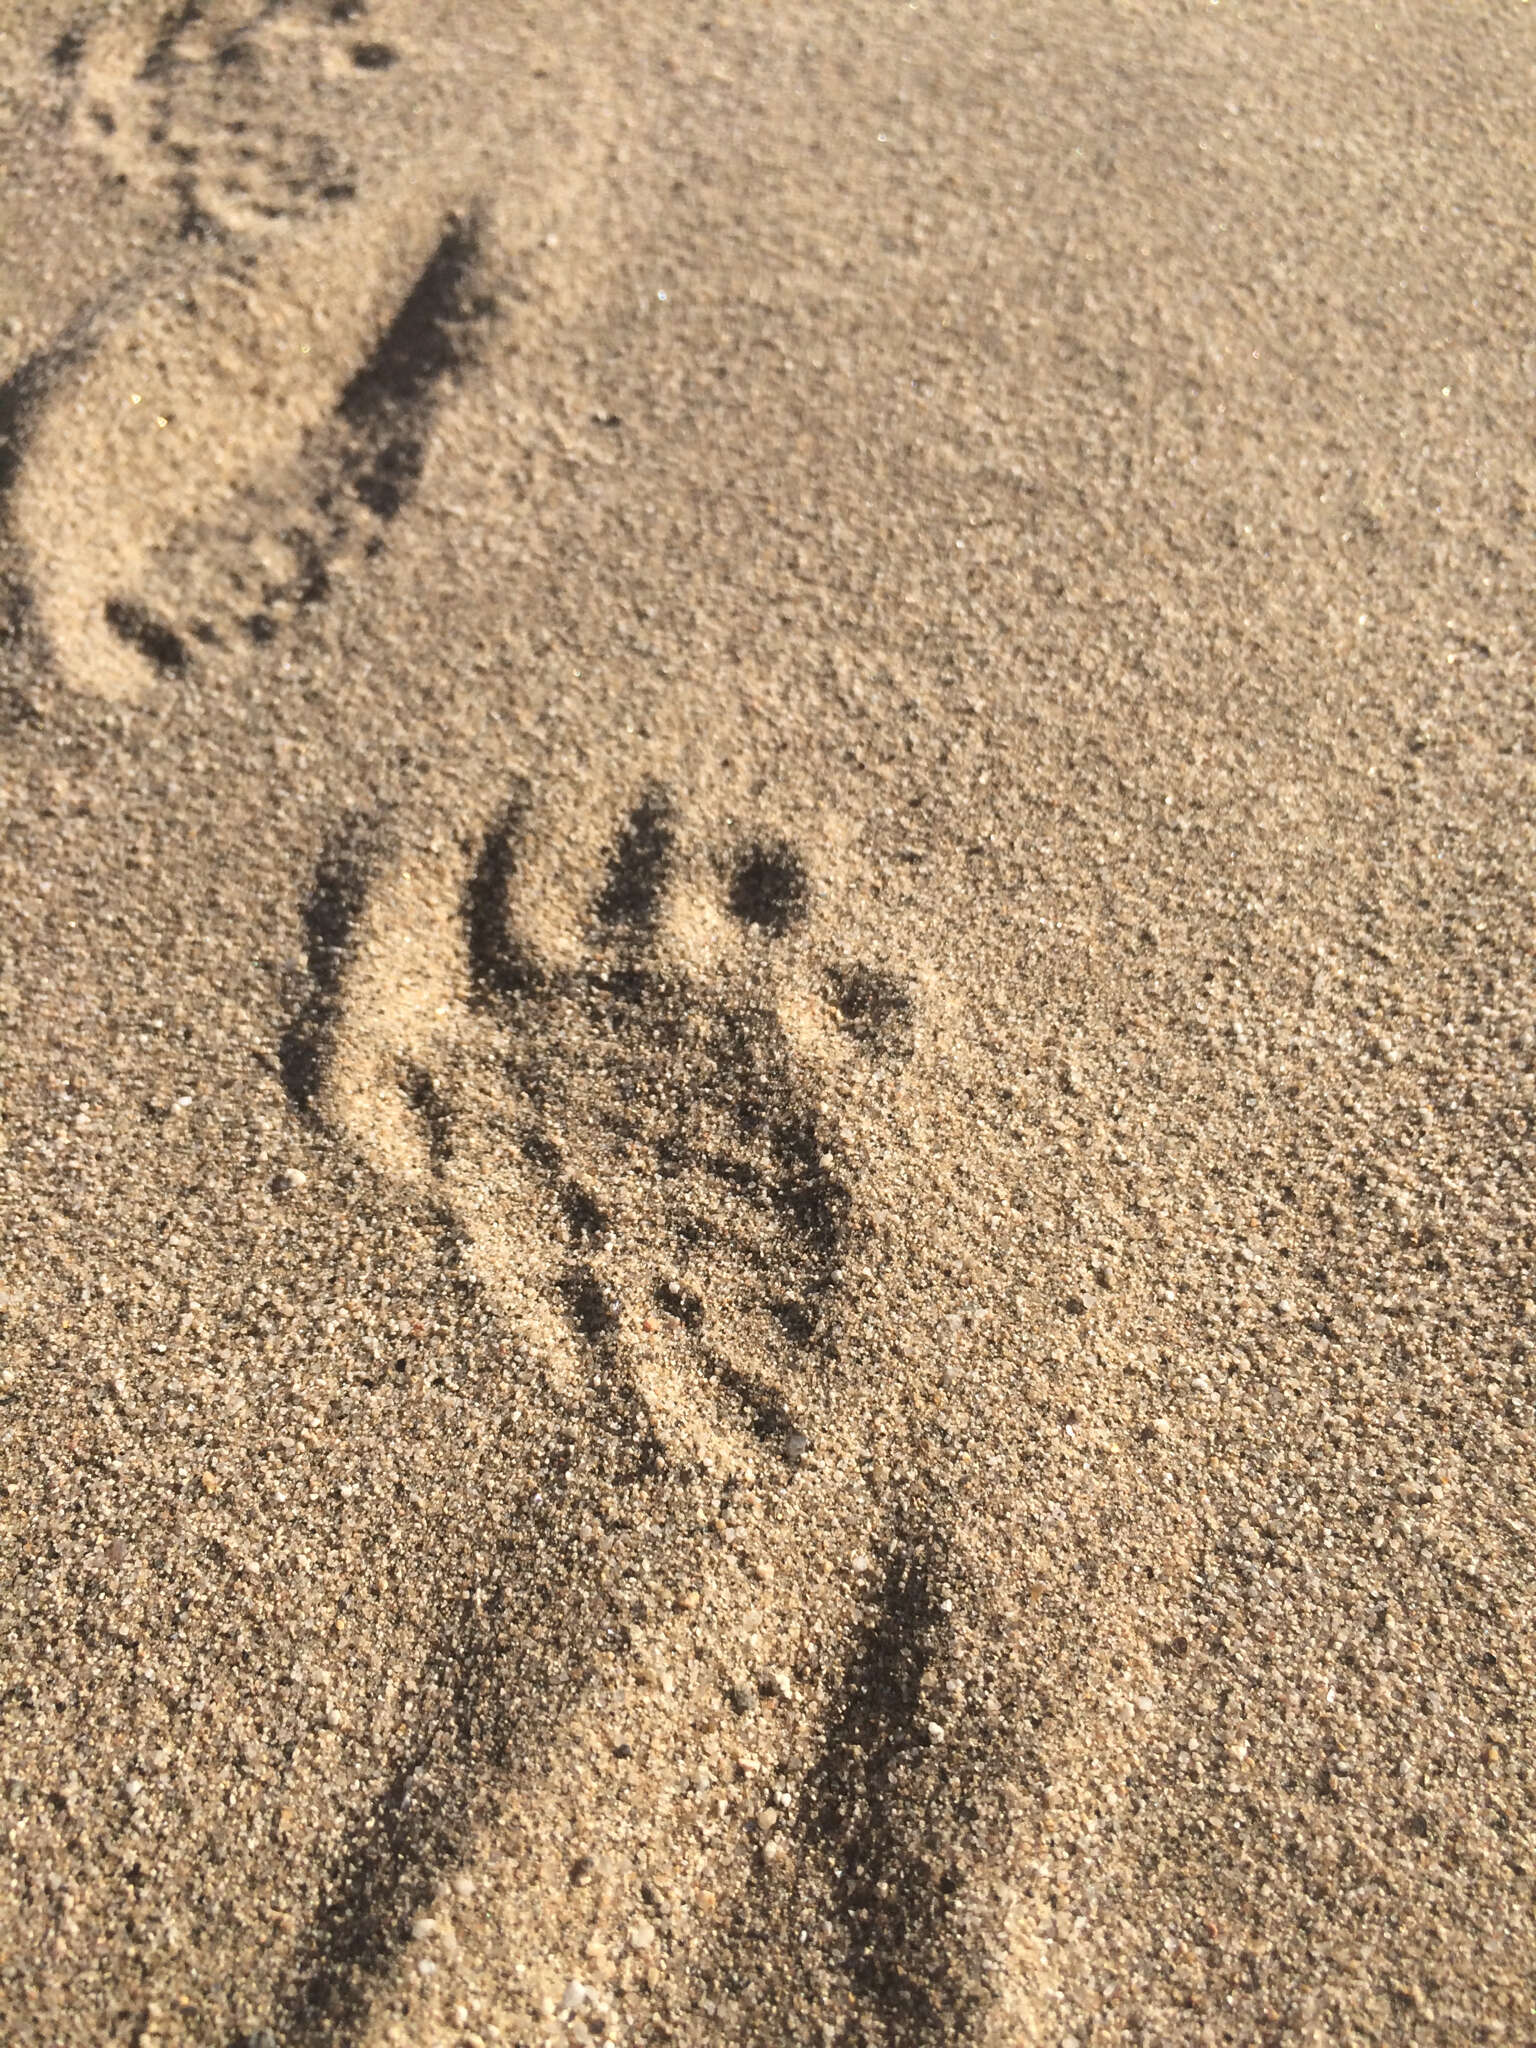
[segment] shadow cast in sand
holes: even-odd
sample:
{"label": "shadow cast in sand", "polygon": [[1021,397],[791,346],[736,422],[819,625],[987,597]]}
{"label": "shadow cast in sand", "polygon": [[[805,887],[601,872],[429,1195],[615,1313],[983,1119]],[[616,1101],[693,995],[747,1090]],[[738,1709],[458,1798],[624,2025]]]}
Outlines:
{"label": "shadow cast in sand", "polygon": [[884,2048],[924,2048],[969,2037],[977,2003],[957,1977],[953,1911],[960,1881],[939,1844],[951,1828],[925,1825],[937,1804],[946,1818],[960,1791],[947,1767],[927,1768],[935,1741],[924,1702],[924,1683],[941,1652],[946,1623],[930,1579],[929,1543],[916,1543],[895,1549],[852,1659],[802,1806],[801,1835],[824,1869],[847,1950],[847,1972]]}
{"label": "shadow cast in sand", "polygon": [[366,907],[371,880],[386,842],[384,824],[375,816],[355,812],[342,821],[322,852],[302,908],[307,986],[299,1007],[278,1045],[278,1069],[289,1100],[300,1113],[312,1115],[328,1066],[335,1028],[339,1017],[345,971],[354,951],[358,924]]}

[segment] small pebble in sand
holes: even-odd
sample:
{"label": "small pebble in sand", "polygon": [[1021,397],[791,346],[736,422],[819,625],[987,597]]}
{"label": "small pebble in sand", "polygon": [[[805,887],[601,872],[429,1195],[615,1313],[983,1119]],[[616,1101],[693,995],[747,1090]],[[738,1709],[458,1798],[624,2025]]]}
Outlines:
{"label": "small pebble in sand", "polygon": [[647,1921],[637,1920],[629,1929],[629,1941],[632,1948],[639,1952],[645,1952],[653,1946],[656,1940],[655,1930]]}

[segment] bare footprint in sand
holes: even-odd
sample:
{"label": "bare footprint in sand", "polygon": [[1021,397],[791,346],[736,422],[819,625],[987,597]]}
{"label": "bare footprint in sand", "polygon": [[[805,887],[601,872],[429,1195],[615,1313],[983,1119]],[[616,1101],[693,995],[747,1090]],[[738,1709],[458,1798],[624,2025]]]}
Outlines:
{"label": "bare footprint in sand", "polygon": [[694,861],[693,890],[671,897],[678,825],[666,793],[650,789],[623,819],[590,905],[576,908],[546,953],[513,902],[528,800],[520,796],[487,833],[453,907],[447,878],[408,872],[376,882],[357,931],[347,906],[361,906],[360,848],[337,846],[310,901],[314,991],[283,1048],[288,1087],[387,1171],[433,1185],[447,1201],[505,1309],[541,1331],[573,1389],[596,1377],[645,1414],[644,1455],[737,1458],[752,1443],[791,1463],[804,1455],[816,1401],[814,1361],[837,1354],[837,1288],[853,1204],[847,1160],[819,1101],[833,1067],[872,1049],[899,1060],[913,1051],[912,990],[886,971],[844,964],[818,970],[798,945],[787,973],[778,957],[808,917],[812,885],[796,854],[782,843],[748,843],[722,864]]}
{"label": "bare footprint in sand", "polygon": [[71,116],[75,141],[98,154],[113,178],[162,193],[183,239],[195,240],[258,232],[275,222],[314,218],[357,198],[366,153],[358,142],[360,89],[376,102],[382,74],[412,55],[409,43],[402,47],[394,23],[382,31],[359,7],[335,6],[331,0],[276,6],[245,0],[199,0],[199,4],[122,10],[91,30],[68,35],[54,53],[56,65],[72,74],[79,88]]}
{"label": "bare footprint in sand", "polygon": [[[590,118],[548,134],[542,115],[515,119],[496,82],[522,78],[507,49],[488,59],[479,89],[458,93],[451,127],[430,84],[434,45],[407,8],[282,7],[230,0],[172,11],[128,8],[63,51],[78,84],[73,138],[104,170],[164,202],[165,237],[0,393],[0,508],[25,565],[32,619],[69,686],[128,701],[195,664],[204,649],[267,641],[375,555],[420,481],[438,403],[477,352],[479,332],[495,311],[492,248],[539,245],[583,180],[602,127]],[[491,143],[529,155],[529,120],[543,145],[538,186],[497,173],[495,215],[479,204]]]}
{"label": "bare footprint in sand", "polygon": [[[859,1442],[880,1374],[848,1283],[881,1207],[881,1167],[847,1109],[864,1077],[928,1061],[918,981],[838,954],[813,880],[792,848],[766,834],[719,855],[693,845],[667,792],[648,788],[621,815],[603,856],[591,842],[564,866],[525,792],[461,852],[354,820],[323,855],[306,908],[309,990],[282,1045],[281,1069],[294,1103],[345,1136],[382,1172],[444,1206],[521,1350],[520,1412],[609,1442],[619,1494],[603,1528],[573,1499],[572,1539],[601,1546],[597,1576],[648,1591],[654,1566],[699,1588],[622,1631],[628,1650],[601,1650],[547,1745],[525,1753],[504,1714],[517,1654],[456,1642],[438,1749],[401,1769],[400,1784],[433,1786],[429,1803],[370,1811],[332,1876],[289,2012],[295,2038],[436,2038],[463,1968],[515,2039],[556,2013],[591,2030],[642,2014],[704,2040],[729,2008],[742,2038],[914,2042],[967,2035],[975,2002],[956,1977],[980,1939],[954,1923],[963,1880],[927,1837],[936,1808],[964,1807],[978,1766],[932,1718],[956,1647],[947,1599],[964,1572],[921,1509],[877,1500],[819,1443]],[[738,2011],[740,1923],[774,1945],[794,1998],[837,2024],[803,2028],[788,2006]],[[692,1812],[666,1824],[690,1871],[665,1885],[623,1841],[644,1798],[668,1799],[681,1766]],[[605,1824],[589,1771],[593,1754],[667,1756]],[[442,1976],[394,1964],[412,1927],[452,1956]],[[596,1989],[590,1959],[620,1957]]]}

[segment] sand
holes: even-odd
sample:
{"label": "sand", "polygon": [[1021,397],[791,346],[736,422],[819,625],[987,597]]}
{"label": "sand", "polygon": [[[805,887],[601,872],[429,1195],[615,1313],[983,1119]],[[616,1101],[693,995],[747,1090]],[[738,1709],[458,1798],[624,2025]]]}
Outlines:
{"label": "sand", "polygon": [[1533,2040],[1533,768],[1536,764],[1530,9],[1513,5],[592,5],[14,0],[0,9],[0,880],[0,1512],[0,2036],[18,2044],[708,2044],[1511,2043]]}

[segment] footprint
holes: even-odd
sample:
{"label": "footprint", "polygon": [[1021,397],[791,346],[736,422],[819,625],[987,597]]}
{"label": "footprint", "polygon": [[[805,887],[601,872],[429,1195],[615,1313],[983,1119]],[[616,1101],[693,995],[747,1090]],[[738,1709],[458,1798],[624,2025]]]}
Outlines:
{"label": "footprint", "polygon": [[87,36],[77,31],[55,47],[55,63],[79,80],[72,119],[76,140],[99,156],[115,179],[163,194],[182,238],[196,240],[258,232],[274,223],[315,217],[355,199],[364,169],[355,139],[367,110],[357,102],[402,55],[397,42],[359,33],[361,10],[329,5],[251,4],[251,0],[187,0],[154,16],[131,10]]}
{"label": "footprint", "polygon": [[[603,124],[543,137],[506,120],[506,50],[460,98],[452,125],[423,69],[437,46],[386,25],[409,10],[190,1],[162,18],[131,9],[70,42],[66,57],[78,83],[74,135],[106,171],[165,202],[164,243],[99,297],[14,385],[0,480],[0,511],[26,568],[28,611],[68,685],[126,701],[226,650],[268,642],[376,556],[420,483],[440,402],[480,354],[496,309],[492,244],[527,252],[582,184]],[[549,140],[539,190],[497,170],[494,214],[478,202],[499,121],[521,144]],[[431,30],[450,49],[452,27],[434,17]]]}
{"label": "footprint", "polygon": [[[723,2010],[744,2040],[794,2038],[804,2009],[841,2012],[839,2039],[898,2045],[979,2039],[998,2018],[988,1959],[1004,1940],[999,1885],[1017,1805],[1002,1743],[1017,1689],[987,1564],[950,1524],[944,1493],[856,1476],[877,1415],[883,1454],[897,1463],[917,1375],[891,1397],[857,1263],[914,1172],[884,1110],[858,1107],[906,1071],[939,1088],[951,1064],[939,988],[842,952],[829,899],[793,846],[768,832],[724,848],[701,845],[667,788],[647,785],[603,822],[584,817],[566,834],[526,787],[474,835],[452,844],[398,816],[347,819],[322,853],[304,909],[306,968],[279,1060],[293,1106],[347,1140],[385,1176],[444,1213],[512,1344],[507,1394],[531,1470],[544,1470],[541,1432],[581,1476],[544,1485],[541,1521],[509,1516],[495,1641],[471,1614],[432,1651],[448,1700],[429,1753],[402,1758],[391,1794],[355,1821],[299,1955],[287,2024],[294,2038],[384,2040],[403,2013],[413,2040],[450,2026],[447,1988],[403,1960],[412,1922],[451,1927],[459,1967],[485,1986],[509,2039],[540,2026],[540,1999],[561,2001],[596,1941],[623,1950],[628,1922],[649,1912],[639,1871],[590,1893],[571,1877],[573,1846],[604,1839],[603,1799],[628,1800],[623,1778],[594,1781],[592,1756],[660,1756],[689,1795],[668,1846],[719,1910],[671,1905],[668,1940],[629,1989],[678,2039],[716,2039]],[[734,1824],[720,1799],[722,1721],[751,1745],[760,1786]],[[757,2011],[737,2006],[744,1939],[775,1957]],[[508,1957],[565,1958],[524,1983]],[[506,1703],[553,1702],[536,1733]],[[973,1687],[988,1708],[941,1726]],[[698,1597],[654,1602],[655,1585],[653,1575]],[[522,1664],[547,1655],[554,1676],[529,1681]],[[761,1815],[771,1785],[777,1833]]]}
{"label": "footprint", "polygon": [[859,1166],[818,1108],[833,1069],[853,1058],[910,1056],[915,1042],[912,992],[895,977],[868,968],[819,970],[806,942],[813,892],[803,863],[782,843],[748,844],[719,864],[693,857],[688,888],[678,889],[680,819],[667,792],[642,791],[616,829],[600,873],[547,954],[530,934],[523,866],[531,803],[520,795],[486,832],[460,880],[379,874],[379,827],[352,824],[323,859],[307,907],[309,990],[282,1047],[282,1069],[293,1100],[343,1130],[383,1168],[433,1188],[449,1207],[506,1310],[539,1329],[570,1391],[600,1391],[643,1412],[642,1458],[688,1455],[729,1463],[754,1441],[791,1465],[806,1452],[811,1413],[838,1354],[838,1289]]}
{"label": "footprint", "polygon": [[[336,576],[359,570],[410,496],[421,473],[438,383],[465,358],[468,328],[489,311],[488,297],[471,289],[478,238],[470,221],[413,222],[407,210],[394,220],[404,244],[431,234],[424,260],[369,349],[360,330],[318,325],[315,311],[332,297],[342,245],[292,246],[250,278],[222,264],[171,294],[142,300],[95,350],[48,365],[42,414],[27,423],[10,517],[28,565],[35,613],[67,682],[111,698],[136,699],[158,677],[189,671],[204,647],[272,640],[286,620],[326,597]],[[79,415],[96,422],[96,434],[78,439]],[[272,381],[281,379],[284,402],[272,404]]]}
{"label": "footprint", "polygon": [[[698,1540],[704,1518],[679,1500],[741,1494],[762,1467],[793,1490],[851,1375],[841,1326],[845,1260],[878,1173],[836,1117],[841,1081],[921,1053],[916,983],[881,968],[825,964],[829,934],[810,873],[793,848],[768,834],[721,852],[698,846],[667,789],[647,786],[617,815],[608,840],[566,866],[527,789],[449,857],[389,818],[348,818],[322,853],[303,909],[306,975],[278,1063],[294,1107],[349,1139],[379,1170],[445,1209],[519,1350],[510,1402],[542,1427],[607,1445],[609,1484],[633,1489],[627,1518],[644,1553],[664,1518],[683,1542]],[[360,1821],[337,1867],[301,1964],[289,2026],[361,2028],[403,1932],[441,1891],[487,1815],[487,1755],[520,1756],[503,1708],[520,1648],[493,1651],[462,1626],[437,1655],[452,1702],[431,1757],[402,1759],[390,1797]],[[712,1645],[721,1672],[760,1670],[759,1631],[788,1644],[806,1617],[799,1546],[736,1587],[711,1586]],[[538,1765],[539,1835],[567,1840],[564,1800],[590,1825],[589,1745],[614,1741],[611,1698],[563,1703],[552,1755]],[[829,1780],[805,1825],[811,1856],[827,1861],[847,1833],[868,1861],[897,1841],[893,1826],[850,1832],[831,1811]],[[861,1652],[827,1752],[840,1767],[868,1716],[869,1659]],[[832,1554],[852,1555],[868,1502],[840,1483],[827,1501],[823,1533]],[[572,1897],[564,1866],[551,1877],[555,1903],[528,1877],[520,1899],[535,1916],[566,1914]],[[669,1686],[658,1698],[684,1729],[710,1702]],[[842,1583],[817,1595],[822,1625],[851,1626]],[[671,1651],[658,1616],[649,1654],[687,1664],[685,1611]],[[429,1775],[432,1800],[397,1809],[395,1790]],[[861,1897],[833,1903],[854,1936],[866,1934]],[[780,1537],[771,1516],[757,1533],[771,1556]],[[565,1540],[585,1545],[578,1513]]]}

